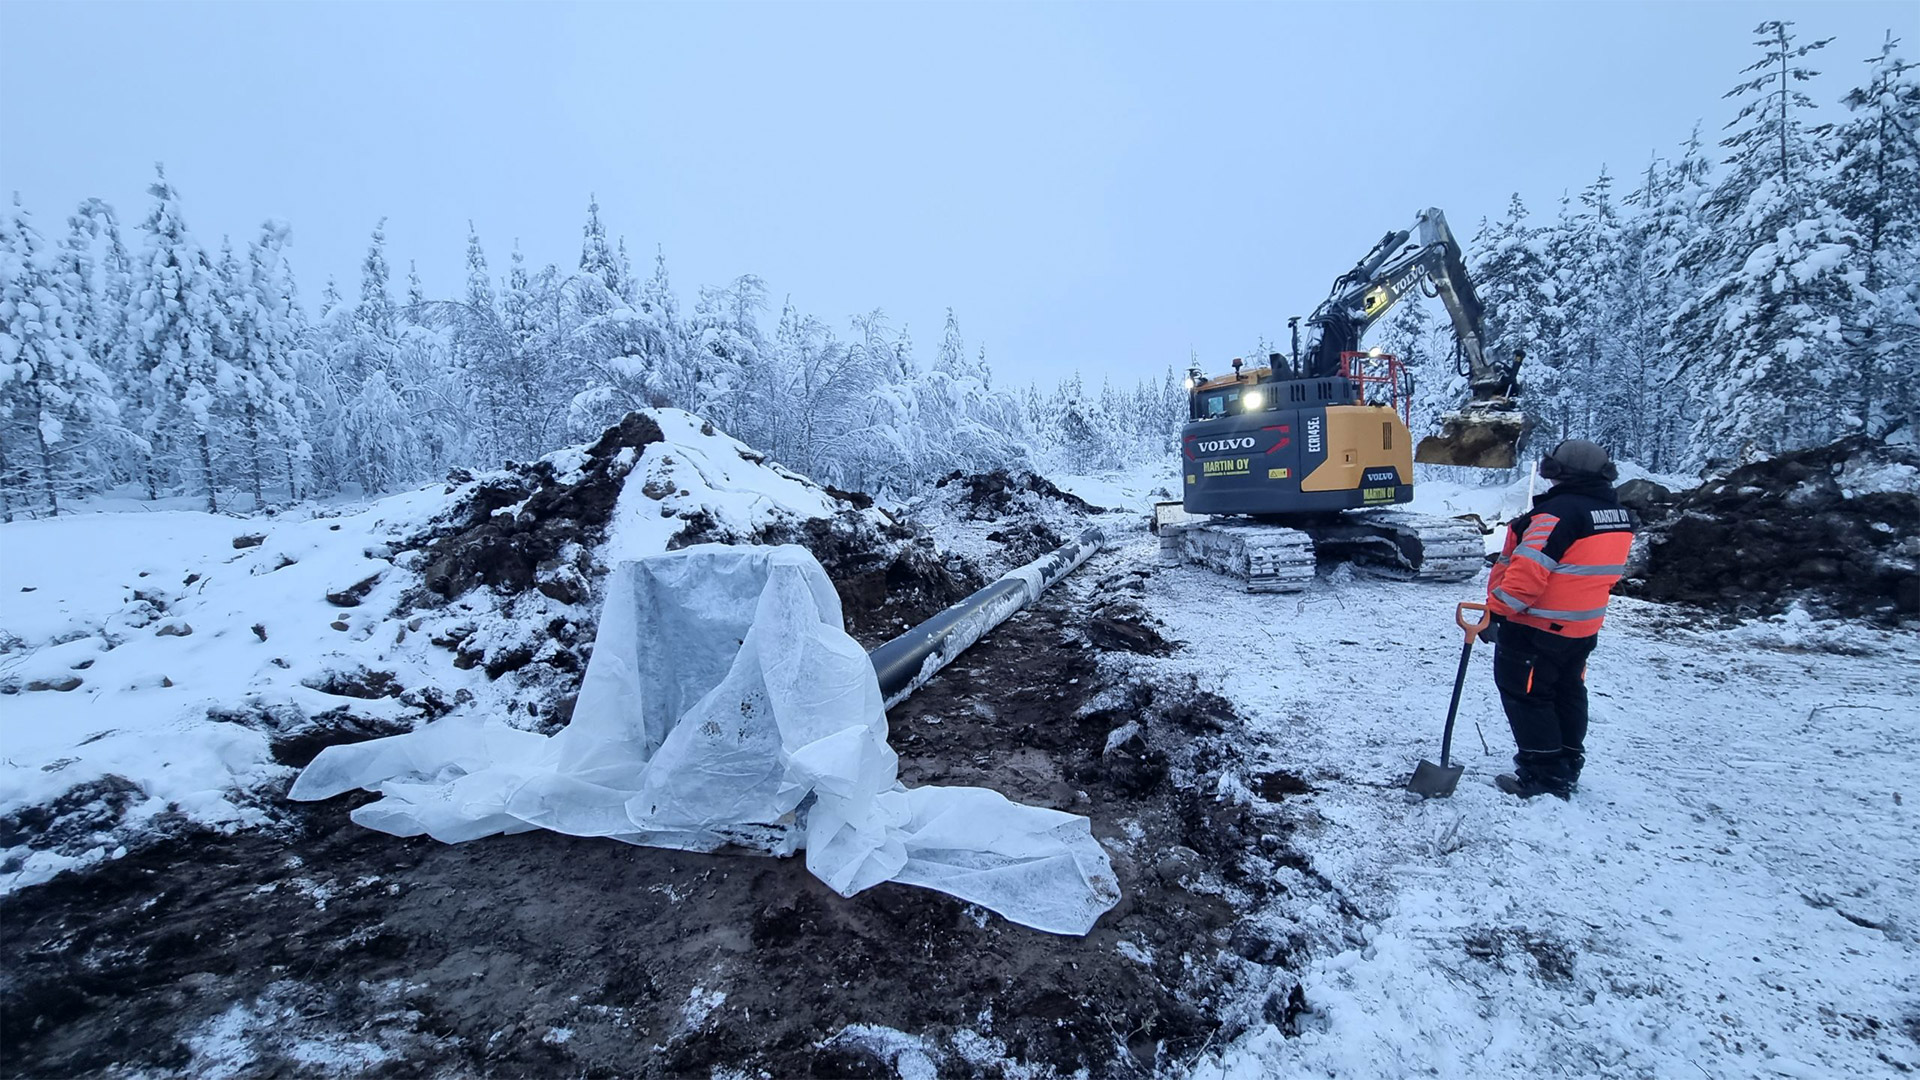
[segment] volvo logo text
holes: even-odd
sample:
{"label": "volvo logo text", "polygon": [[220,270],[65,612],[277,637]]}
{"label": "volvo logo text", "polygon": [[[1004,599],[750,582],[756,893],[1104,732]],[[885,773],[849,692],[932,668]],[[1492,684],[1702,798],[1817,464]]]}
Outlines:
{"label": "volvo logo text", "polygon": [[1256,441],[1253,437],[1240,437],[1236,438],[1198,441],[1197,446],[1198,451],[1202,453],[1212,453],[1254,448]]}

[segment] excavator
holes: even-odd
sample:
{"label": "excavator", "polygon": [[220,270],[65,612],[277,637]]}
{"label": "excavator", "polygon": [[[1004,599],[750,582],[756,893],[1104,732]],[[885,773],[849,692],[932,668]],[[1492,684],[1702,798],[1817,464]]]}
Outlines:
{"label": "excavator", "polygon": [[[1195,366],[1187,381],[1190,415],[1182,433],[1183,499],[1156,506],[1154,523],[1165,559],[1198,563],[1243,579],[1251,592],[1290,592],[1307,587],[1321,558],[1351,560],[1358,568],[1397,577],[1441,581],[1467,580],[1484,565],[1482,534],[1474,523],[1389,509],[1413,499],[1413,461],[1494,468],[1513,466],[1526,423],[1516,401],[1520,352],[1505,364],[1488,357],[1482,307],[1442,212],[1431,208],[1418,215],[1412,229],[1390,232],[1350,270],[1336,280],[1329,296],[1308,318],[1304,354],[1295,318],[1292,358],[1272,352],[1265,367],[1249,368],[1237,357],[1229,374],[1210,378]],[[1366,331],[1415,290],[1442,299],[1455,332],[1458,370],[1469,379],[1470,401],[1440,418],[1440,431],[1413,448],[1410,428],[1412,379],[1397,357],[1360,346]]]}

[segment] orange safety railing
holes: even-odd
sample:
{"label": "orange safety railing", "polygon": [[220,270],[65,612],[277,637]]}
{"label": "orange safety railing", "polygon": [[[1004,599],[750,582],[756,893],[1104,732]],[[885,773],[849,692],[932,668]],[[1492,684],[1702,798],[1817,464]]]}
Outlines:
{"label": "orange safety railing", "polygon": [[[1411,389],[1405,368],[1397,356],[1386,354],[1375,355],[1362,351],[1351,351],[1340,354],[1340,374],[1355,383],[1359,397],[1359,403],[1388,405],[1401,413],[1403,420],[1411,427]],[[1385,395],[1369,392],[1370,387],[1385,387]]]}

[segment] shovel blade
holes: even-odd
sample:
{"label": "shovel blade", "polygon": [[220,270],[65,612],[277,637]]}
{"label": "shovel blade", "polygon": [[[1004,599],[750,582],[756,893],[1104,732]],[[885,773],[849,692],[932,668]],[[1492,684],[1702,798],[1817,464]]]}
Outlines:
{"label": "shovel blade", "polygon": [[1452,795],[1464,771],[1464,765],[1441,766],[1421,759],[1407,785],[1407,790],[1426,798],[1443,798]]}

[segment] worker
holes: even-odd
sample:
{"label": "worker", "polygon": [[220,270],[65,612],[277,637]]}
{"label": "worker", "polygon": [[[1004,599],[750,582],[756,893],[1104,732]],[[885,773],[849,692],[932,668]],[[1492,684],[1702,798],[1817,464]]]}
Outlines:
{"label": "worker", "polygon": [[1527,799],[1546,793],[1565,799],[1574,792],[1584,764],[1588,718],[1586,666],[1604,619],[1610,591],[1623,574],[1633,535],[1633,519],[1617,498],[1613,484],[1619,473],[1604,447],[1593,442],[1574,438],[1560,443],[1540,464],[1539,473],[1553,484],[1526,513],[1510,523],[1503,551],[1490,573],[1488,602],[1495,633],[1494,677],[1517,747],[1515,772],[1495,778],[1500,790]]}

